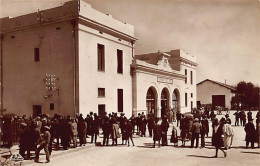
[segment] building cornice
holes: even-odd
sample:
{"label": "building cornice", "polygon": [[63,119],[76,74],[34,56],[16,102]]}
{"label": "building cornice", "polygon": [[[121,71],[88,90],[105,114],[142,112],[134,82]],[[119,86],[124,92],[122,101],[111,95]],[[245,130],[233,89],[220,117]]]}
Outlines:
{"label": "building cornice", "polygon": [[130,65],[134,68],[136,72],[140,71],[142,72],[154,74],[158,75],[171,77],[180,79],[184,79],[187,77],[184,75],[172,72],[166,71],[159,69],[147,66],[136,64],[135,64]]}
{"label": "building cornice", "polygon": [[181,57],[180,56],[180,61],[191,65],[196,67],[198,64],[185,58]]}
{"label": "building cornice", "polygon": [[132,41],[134,42],[139,39],[132,36],[128,35],[117,30],[100,23],[90,19],[81,15],[79,15],[79,20],[81,24],[82,22],[82,24],[92,28],[96,29],[100,31],[111,35],[127,41]]}
{"label": "building cornice", "polygon": [[55,19],[48,21],[42,21],[37,23],[24,26],[16,27],[8,29],[4,29],[4,31],[1,27],[1,34],[13,32],[24,30],[31,29],[46,25],[58,23],[68,21],[76,20],[78,19],[78,15],[74,15],[76,16],[71,16]]}

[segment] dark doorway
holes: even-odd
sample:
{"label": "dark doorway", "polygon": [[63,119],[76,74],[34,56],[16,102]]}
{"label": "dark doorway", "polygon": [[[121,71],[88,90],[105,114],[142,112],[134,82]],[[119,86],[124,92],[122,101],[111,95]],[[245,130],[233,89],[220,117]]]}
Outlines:
{"label": "dark doorway", "polygon": [[161,117],[167,116],[168,103],[167,90],[164,88],[161,94]]}
{"label": "dark doorway", "polygon": [[218,106],[225,107],[225,95],[212,95],[212,105],[214,109],[217,105]]}
{"label": "dark doorway", "polygon": [[33,117],[34,117],[38,116],[42,114],[42,106],[40,105],[33,105]]}
{"label": "dark doorway", "polygon": [[105,110],[105,104],[101,104],[99,105],[98,106],[98,115],[101,116],[104,114]]}

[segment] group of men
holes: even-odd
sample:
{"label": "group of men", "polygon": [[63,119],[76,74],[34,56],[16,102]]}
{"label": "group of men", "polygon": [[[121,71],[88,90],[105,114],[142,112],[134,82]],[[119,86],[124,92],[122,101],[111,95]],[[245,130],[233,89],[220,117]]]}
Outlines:
{"label": "group of men", "polygon": [[[38,161],[39,157],[39,152],[44,149],[46,156],[46,162],[50,162],[50,157],[53,148],[57,148],[61,145],[64,150],[72,147],[75,148],[78,146],[78,138],[79,140],[79,146],[83,146],[87,143],[87,138],[91,138],[88,142],[92,143],[101,144],[96,140],[99,136],[100,129],[102,129],[103,139],[103,145],[109,145],[109,140],[112,139],[112,146],[117,146],[118,142],[118,138],[122,138],[122,144],[128,144],[129,147],[131,142],[134,147],[133,134],[135,133],[142,137],[146,137],[146,126],[148,129],[149,137],[153,137],[154,144],[154,148],[157,140],[159,142],[159,146],[168,146],[167,135],[170,124],[169,120],[165,115],[159,125],[159,119],[151,112],[147,115],[140,113],[135,117],[134,115],[128,119],[122,112],[119,117],[116,112],[107,115],[106,111],[104,114],[98,116],[96,113],[90,112],[84,119],[82,113],[74,118],[67,116],[54,115],[52,118],[47,115],[38,116],[34,118],[30,117],[27,119],[25,116],[21,117],[14,117],[2,121],[3,138],[11,137],[12,131],[7,132],[8,130],[12,130],[11,123],[18,120],[22,124],[18,133],[19,137],[20,155],[29,159],[31,155],[30,151],[36,151],[35,161]],[[191,148],[193,148],[196,141],[195,147],[199,148],[199,138],[201,141],[201,148],[205,148],[205,137],[209,137],[209,117],[212,121],[212,135],[216,134],[217,127],[219,123],[213,110],[211,113],[194,111],[193,115],[185,115],[177,112],[177,124],[180,128],[180,135],[183,147],[186,140],[191,140]],[[251,111],[247,112],[248,122],[245,126],[246,136],[246,147],[248,147],[250,142],[252,147],[254,147],[254,142],[256,137],[252,137],[252,134],[259,130],[259,127],[255,128],[252,117]],[[227,114],[225,118],[225,127],[223,130],[228,140],[225,144],[225,148],[230,148],[232,144],[232,139],[234,135],[231,125],[231,120]],[[178,145],[178,139],[177,128],[173,125],[172,134],[170,141],[176,145]],[[259,111],[256,115],[258,124],[259,124]],[[234,114],[237,119],[237,112]],[[6,138],[2,141],[6,142]],[[52,144],[56,142],[56,146]],[[26,151],[28,155],[24,155]],[[7,141],[8,146],[10,142]]]}

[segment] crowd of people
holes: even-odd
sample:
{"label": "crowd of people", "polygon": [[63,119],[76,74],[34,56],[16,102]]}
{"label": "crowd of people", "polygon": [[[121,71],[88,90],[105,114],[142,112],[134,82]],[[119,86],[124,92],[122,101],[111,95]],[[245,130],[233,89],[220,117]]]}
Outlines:
{"label": "crowd of people", "polygon": [[[133,133],[142,137],[147,137],[146,132],[148,127],[148,136],[153,138],[153,147],[157,146],[156,142],[158,142],[158,147],[168,145],[167,134],[171,124],[172,128],[170,142],[177,146],[180,139],[182,146],[187,146],[185,141],[190,141],[190,148],[199,148],[199,143],[201,148],[205,148],[205,138],[209,137],[209,121],[211,121],[212,133],[212,145],[216,150],[216,158],[219,150],[223,151],[225,157],[227,155],[226,150],[232,147],[232,143],[234,135],[233,128],[231,125],[231,120],[228,113],[219,120],[213,110],[207,110],[199,109],[193,110],[193,114],[182,114],[176,111],[174,116],[165,116],[160,119],[155,116],[152,112],[146,115],[143,113],[138,113],[138,115],[127,118],[123,112],[118,117],[118,113],[114,113],[109,114],[105,113],[99,116],[95,113],[91,112],[84,118],[82,114],[78,115],[74,118],[67,116],[55,115],[51,117],[47,115],[41,115],[34,118],[23,116],[21,117],[1,118],[1,139],[4,147],[12,147],[12,135],[13,131],[12,122],[17,121],[21,124],[18,132],[19,152],[25,159],[31,159],[31,151],[35,151],[35,161],[38,162],[40,150],[44,149],[46,157],[46,162],[50,162],[50,156],[53,149],[58,149],[61,147],[65,150],[71,148],[75,148],[79,146],[84,146],[88,143],[94,143],[97,145],[108,146],[111,138],[111,146],[117,146],[120,137],[122,145],[126,145],[130,146],[130,142],[134,147]],[[247,114],[248,123],[244,123],[244,111],[238,111],[234,113],[235,119],[235,126],[239,125],[238,120],[242,117],[241,123],[244,127],[246,134],[246,148],[250,142],[253,149],[255,141],[259,141],[259,125],[255,127],[253,121],[252,113],[250,110]],[[97,142],[100,132],[102,132],[103,138],[103,142]],[[259,110],[256,116],[256,124],[259,124]],[[169,111],[171,115],[174,111]]]}

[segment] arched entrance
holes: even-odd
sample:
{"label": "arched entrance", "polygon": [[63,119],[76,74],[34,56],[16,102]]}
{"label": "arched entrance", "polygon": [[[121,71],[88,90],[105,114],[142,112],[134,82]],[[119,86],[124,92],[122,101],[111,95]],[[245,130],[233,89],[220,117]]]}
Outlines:
{"label": "arched entrance", "polygon": [[179,101],[180,103],[179,99],[180,101],[179,93],[178,89],[175,89],[172,95],[172,106],[174,110],[179,111],[180,106],[179,105]]}
{"label": "arched entrance", "polygon": [[168,101],[168,91],[165,87],[162,91],[161,96],[161,117],[162,117],[166,116],[167,118],[168,104],[169,106]]}
{"label": "arched entrance", "polygon": [[150,87],[147,92],[146,98],[146,102],[147,112],[148,113],[152,112],[155,116],[157,115],[156,106],[156,90],[155,90],[151,87]]}

